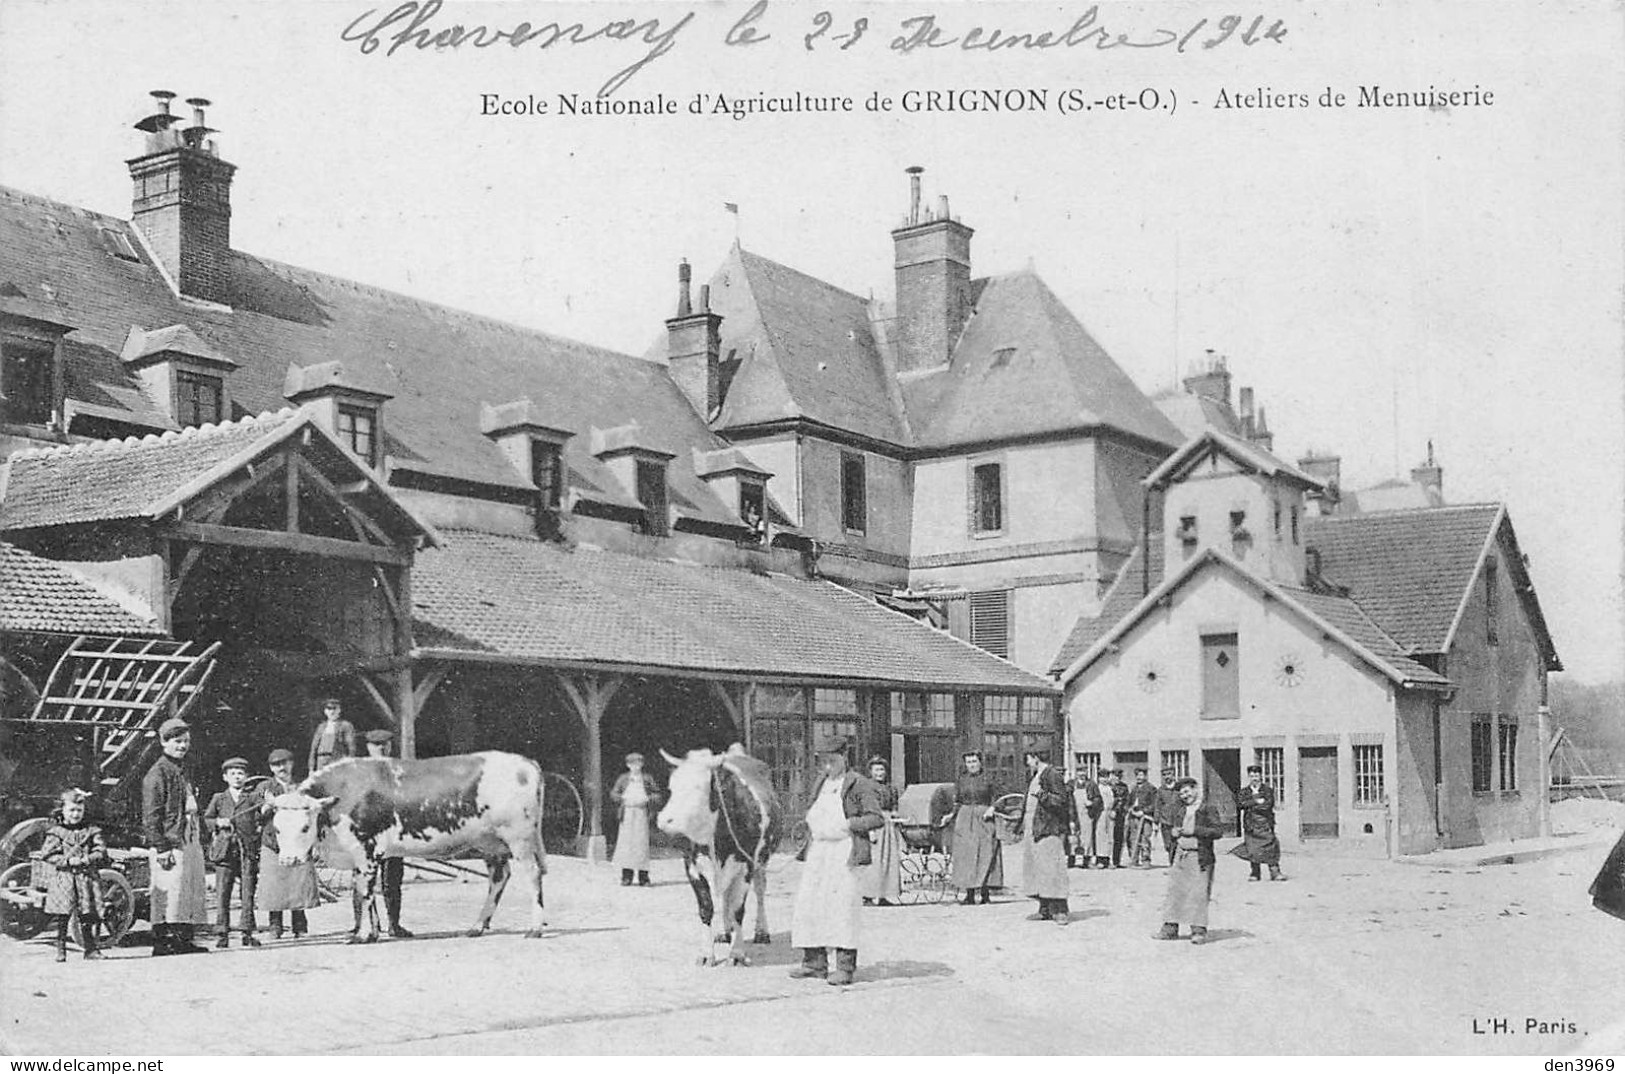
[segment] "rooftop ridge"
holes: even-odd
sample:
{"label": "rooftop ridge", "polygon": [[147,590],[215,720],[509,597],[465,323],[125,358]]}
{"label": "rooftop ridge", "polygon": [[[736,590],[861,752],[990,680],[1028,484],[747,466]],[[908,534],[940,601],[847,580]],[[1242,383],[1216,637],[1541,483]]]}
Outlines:
{"label": "rooftop ridge", "polygon": [[740,246],[739,251],[742,257],[755,260],[792,274],[828,290],[836,292],[852,300],[867,305],[869,299],[830,282],[768,257],[752,252]]}
{"label": "rooftop ridge", "polygon": [[295,408],[286,407],[275,411],[268,411],[238,419],[216,423],[206,423],[181,429],[119,439],[97,440],[45,448],[31,448],[16,452],[10,457],[14,460],[57,458],[100,451],[125,450],[141,444],[156,443],[186,439],[194,440],[260,425],[270,426],[291,418],[298,412]]}
{"label": "rooftop ridge", "polygon": [[622,359],[653,367],[660,365],[644,358],[614,350],[605,346],[551,333],[541,329],[521,325],[490,315],[478,313],[332,273],[247,252],[233,250],[237,256],[250,259],[293,284],[304,286],[299,277],[315,278],[328,285],[381,300],[399,308],[413,308],[432,311],[449,322],[461,322],[503,332],[511,336],[529,338],[562,344],[592,352],[599,358]]}
{"label": "rooftop ridge", "polygon": [[1457,503],[1380,509],[1349,514],[1334,514],[1315,517],[1308,521],[1315,524],[1327,524],[1343,522],[1353,522],[1387,516],[1429,513],[1480,511],[1500,509],[1505,506],[1505,501],[1491,501]]}

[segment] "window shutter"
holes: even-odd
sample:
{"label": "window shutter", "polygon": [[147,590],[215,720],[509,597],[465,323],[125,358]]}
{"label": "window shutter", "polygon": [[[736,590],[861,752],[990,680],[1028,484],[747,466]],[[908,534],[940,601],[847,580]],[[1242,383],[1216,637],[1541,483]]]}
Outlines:
{"label": "window shutter", "polygon": [[1009,591],[1002,590],[971,594],[969,598],[970,612],[970,639],[973,644],[1001,657],[1009,657]]}

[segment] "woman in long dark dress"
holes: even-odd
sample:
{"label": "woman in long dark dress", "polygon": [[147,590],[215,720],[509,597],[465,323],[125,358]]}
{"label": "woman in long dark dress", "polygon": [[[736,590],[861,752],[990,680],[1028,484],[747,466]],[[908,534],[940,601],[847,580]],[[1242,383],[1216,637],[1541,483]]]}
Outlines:
{"label": "woman in long dark dress", "polygon": [[890,765],[883,757],[875,756],[869,762],[870,779],[877,785],[880,809],[887,822],[869,833],[873,848],[871,864],[864,868],[860,881],[863,903],[890,906],[900,901],[901,885],[901,840],[898,832],[896,812],[901,795],[890,780]]}
{"label": "woman in long dark dress", "polygon": [[992,809],[997,793],[991,778],[983,769],[981,753],[970,751],[963,755],[964,769],[955,784],[955,807],[951,883],[964,892],[963,905],[973,905],[979,892],[981,904],[988,904],[990,888],[1003,886],[1001,845],[996,837]]}

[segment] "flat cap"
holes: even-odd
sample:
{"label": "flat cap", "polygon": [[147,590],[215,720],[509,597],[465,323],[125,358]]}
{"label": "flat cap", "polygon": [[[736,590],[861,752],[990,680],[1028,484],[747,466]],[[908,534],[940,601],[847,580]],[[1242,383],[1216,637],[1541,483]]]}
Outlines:
{"label": "flat cap", "polygon": [[178,717],[172,717],[162,722],[159,728],[159,737],[162,742],[190,732],[190,725]]}
{"label": "flat cap", "polygon": [[284,748],[279,748],[272,751],[268,757],[268,765],[275,765],[284,762],[288,762],[293,760],[293,756],[292,752]]}
{"label": "flat cap", "polygon": [[364,737],[366,742],[374,744],[387,744],[393,741],[394,737],[394,732],[388,729],[379,728],[368,730]]}
{"label": "flat cap", "polygon": [[837,736],[815,752],[822,754],[840,753],[844,755],[848,753],[851,743],[849,739],[843,736]]}
{"label": "flat cap", "polygon": [[625,755],[625,763],[629,765],[635,763],[640,764],[644,762],[644,756],[641,752],[633,751]]}
{"label": "flat cap", "polygon": [[229,758],[222,762],[221,767],[222,772],[236,768],[246,772],[249,768],[249,762],[244,758],[239,756]]}
{"label": "flat cap", "polygon": [[1256,772],[1261,773],[1263,768],[1260,765],[1255,764],[1247,766],[1246,771],[1250,773]]}

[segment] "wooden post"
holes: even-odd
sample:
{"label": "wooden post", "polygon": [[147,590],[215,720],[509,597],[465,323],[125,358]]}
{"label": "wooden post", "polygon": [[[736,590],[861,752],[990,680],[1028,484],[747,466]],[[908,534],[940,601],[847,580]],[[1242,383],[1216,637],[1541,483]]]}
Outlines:
{"label": "wooden post", "polygon": [[607,856],[607,843],[603,830],[602,805],[603,783],[601,729],[602,719],[610,701],[625,681],[622,677],[584,674],[578,680],[563,672],[557,672],[557,678],[583,726],[583,795],[587,812],[585,856],[590,863],[603,862]]}
{"label": "wooden post", "polygon": [[404,759],[416,759],[415,728],[417,705],[410,660],[413,645],[411,611],[410,564],[391,570],[395,580],[394,651],[400,666],[393,672],[394,702],[398,720],[399,742],[399,756]]}

